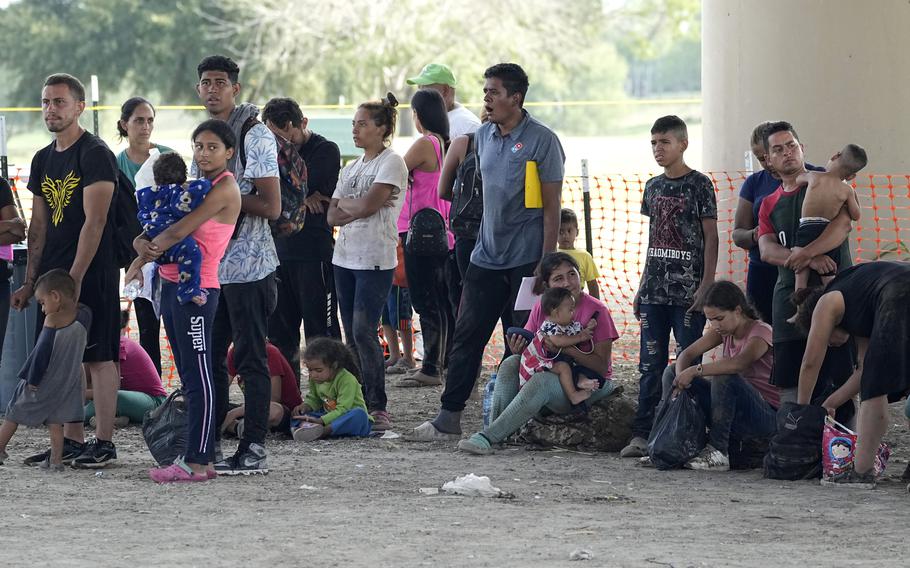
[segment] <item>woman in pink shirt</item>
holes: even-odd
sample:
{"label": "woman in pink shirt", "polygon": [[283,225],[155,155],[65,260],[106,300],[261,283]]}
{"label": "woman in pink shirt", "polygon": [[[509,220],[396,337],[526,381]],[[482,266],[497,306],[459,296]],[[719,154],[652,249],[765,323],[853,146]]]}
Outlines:
{"label": "woman in pink shirt", "polygon": [[[405,387],[437,386],[442,384],[441,376],[446,363],[455,323],[455,310],[450,301],[448,277],[453,269],[457,271],[453,253],[454,235],[447,229],[448,253],[431,256],[413,254],[404,246],[404,261],[410,299],[414,309],[419,314],[425,352],[421,368],[399,380],[396,386]],[[430,88],[416,91],[411,100],[414,125],[423,136],[415,141],[404,157],[410,176],[411,183],[405,197],[405,202],[398,219],[398,229],[401,239],[405,243],[412,217],[423,209],[432,209],[440,214],[444,225],[449,216],[450,202],[441,199],[438,194],[438,184],[449,139],[449,127],[446,106],[440,94]]]}
{"label": "woman in pink shirt", "polygon": [[[572,405],[560,384],[558,376],[546,370],[535,374],[519,390],[521,354],[529,342],[519,335],[509,335],[508,340],[512,355],[500,364],[494,390],[490,424],[485,430],[459,442],[458,449],[469,453],[481,455],[493,453],[492,445],[501,442],[545,408],[555,414],[566,414],[572,410]],[[583,291],[577,262],[566,253],[554,252],[545,255],[540,262],[534,291],[541,292],[550,287],[568,288],[577,301],[575,319],[585,326],[594,317],[597,321],[593,334],[593,348],[581,349],[577,346],[561,350],[561,355],[571,360],[574,367],[586,368],[602,376],[606,380],[600,389],[595,381],[591,381],[593,392],[586,402],[593,404],[609,395],[613,391],[611,354],[612,344],[619,336],[607,307],[601,302]],[[525,327],[530,333],[536,333],[546,317],[538,301],[532,310]]]}
{"label": "woman in pink shirt", "polygon": [[182,304],[177,300],[178,269],[176,264],[163,264],[159,270],[162,279],[161,306],[163,319],[187,402],[187,445],[185,454],[169,466],[150,470],[150,477],[158,483],[204,481],[214,478],[215,432],[214,384],[212,377],[212,342],[211,331],[220,293],[218,268],[231,237],[241,207],[240,190],[227,166],[236,146],[235,136],[225,121],[214,119],[201,123],[192,134],[195,163],[203,175],[212,182],[212,188],[198,207],[150,241],[142,235],[133,243],[140,257],[128,269],[126,280],[141,279],[141,265],[156,259],[166,250],[190,234],[195,238],[202,252],[201,286],[209,292],[207,302],[201,306],[193,302]]}
{"label": "woman in pink shirt", "polygon": [[[761,320],[737,284],[727,281],[716,281],[705,294],[704,312],[709,324],[702,336],[678,356],[675,365],[668,366],[663,375],[663,399],[674,396],[681,390],[688,388],[704,410],[711,426],[708,444],[699,455],[688,462],[685,467],[691,469],[726,471],[730,465],[729,455],[730,439],[768,439],[776,432],[776,413],[780,403],[778,388],[770,384],[773,356],[771,326]],[[693,365],[702,355],[722,345],[722,357],[712,362]]]}

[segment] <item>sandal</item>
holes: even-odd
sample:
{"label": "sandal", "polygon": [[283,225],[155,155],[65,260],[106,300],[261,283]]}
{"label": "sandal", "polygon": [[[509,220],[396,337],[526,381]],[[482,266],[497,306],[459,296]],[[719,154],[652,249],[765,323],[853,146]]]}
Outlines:
{"label": "sandal", "polygon": [[489,455],[495,452],[489,440],[482,433],[476,433],[466,439],[461,440],[457,445],[457,449],[464,452],[476,455]]}
{"label": "sandal", "polygon": [[404,436],[406,441],[423,442],[450,441],[458,440],[462,437],[460,433],[448,433],[439,431],[430,421],[426,421],[412,430],[412,431]]}
{"label": "sandal", "polygon": [[431,387],[435,386],[439,386],[443,384],[441,378],[437,376],[431,376],[426,374],[419,370],[418,372],[400,379],[395,383],[395,387],[404,388]]}
{"label": "sandal", "polygon": [[405,359],[401,358],[395,363],[386,368],[386,374],[391,375],[400,374],[404,374],[414,369],[415,365],[406,361]]}

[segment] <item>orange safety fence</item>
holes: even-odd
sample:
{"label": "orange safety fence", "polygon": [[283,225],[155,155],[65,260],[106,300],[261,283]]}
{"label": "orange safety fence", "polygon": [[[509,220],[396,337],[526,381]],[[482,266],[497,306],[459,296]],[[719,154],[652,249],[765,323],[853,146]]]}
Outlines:
{"label": "orange safety fence", "polygon": [[[639,213],[645,183],[653,174],[613,174],[589,177],[593,256],[602,274],[599,282],[602,298],[607,305],[621,336],[613,347],[614,361],[637,364],[639,345],[639,326],[633,315],[631,303],[640,280],[648,239],[648,219]],[[862,219],[856,223],[850,237],[854,260],[860,262],[885,258],[899,260],[910,260],[907,242],[910,229],[910,175],[867,174],[859,176],[853,181],[862,209]],[[748,265],[747,253],[732,242],[732,230],[739,189],[749,172],[708,172],[715,186],[718,210],[719,247],[717,277],[744,284]],[[583,199],[584,178],[568,177],[565,181],[562,198],[563,207],[572,207],[578,215],[580,227],[576,248],[585,247],[585,225]],[[169,388],[179,384],[169,346],[162,330],[162,360],[164,379]],[[483,364],[492,368],[500,361],[503,346],[501,333],[497,330],[487,347]],[[30,195],[16,172],[12,179],[19,188],[27,220],[30,213]],[[131,321],[131,335],[137,337],[135,322]]]}

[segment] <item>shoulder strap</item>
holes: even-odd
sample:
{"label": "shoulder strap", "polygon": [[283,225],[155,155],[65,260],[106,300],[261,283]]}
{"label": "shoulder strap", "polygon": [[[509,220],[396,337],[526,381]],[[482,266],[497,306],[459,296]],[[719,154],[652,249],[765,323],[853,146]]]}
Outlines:
{"label": "shoulder strap", "polygon": [[219,182],[226,177],[233,177],[233,173],[229,170],[225,170],[217,176],[211,181],[212,186],[216,185]]}
{"label": "shoulder strap", "polygon": [[242,126],[240,136],[238,141],[239,147],[239,158],[241,166],[245,169],[246,163],[246,157],[245,142],[246,136],[250,130],[260,122],[257,116],[255,115],[247,119]]}
{"label": "shoulder strap", "polygon": [[477,183],[480,178],[480,161],[479,157],[478,146],[475,139],[475,133],[469,134],[470,138],[470,142],[474,156],[475,160],[475,167],[473,179],[472,190],[476,195],[478,192],[478,183]]}
{"label": "shoulder strap", "polygon": [[[241,129],[241,135],[238,142],[239,146],[239,157],[240,163],[245,173],[246,165],[245,139],[250,130],[260,122],[256,116],[250,116],[244,123]],[[246,217],[246,213],[241,212],[238,217],[231,238],[233,240],[237,238],[239,234],[241,226]],[[253,183],[250,193],[250,195],[256,193],[256,187]]]}

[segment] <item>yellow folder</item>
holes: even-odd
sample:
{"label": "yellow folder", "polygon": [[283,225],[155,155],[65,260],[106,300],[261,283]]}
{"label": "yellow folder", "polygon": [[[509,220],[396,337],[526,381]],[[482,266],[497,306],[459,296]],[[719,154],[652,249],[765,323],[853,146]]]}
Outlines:
{"label": "yellow folder", "polygon": [[537,165],[535,161],[526,161],[525,184],[525,208],[543,208],[541,185]]}

